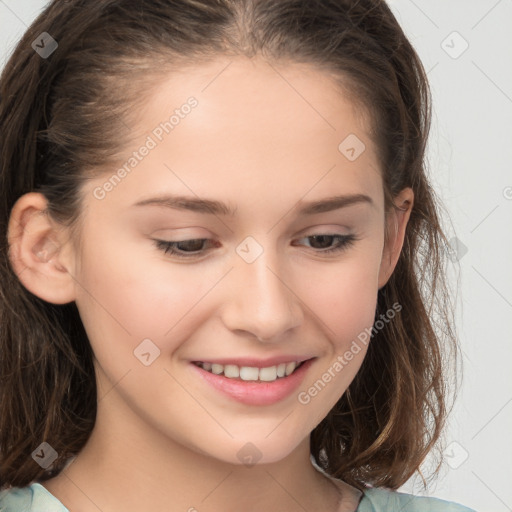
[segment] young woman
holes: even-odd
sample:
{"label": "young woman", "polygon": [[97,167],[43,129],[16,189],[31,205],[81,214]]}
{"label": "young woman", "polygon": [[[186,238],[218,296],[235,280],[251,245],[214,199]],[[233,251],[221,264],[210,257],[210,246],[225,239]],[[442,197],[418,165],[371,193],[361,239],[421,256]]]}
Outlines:
{"label": "young woman", "polygon": [[1,75],[0,131],[0,227],[3,241],[0,253],[0,510],[4,511],[268,511],[470,511],[459,504],[397,492],[439,443],[448,410],[446,388],[450,376],[443,350],[455,349],[443,271],[444,236],[423,162],[430,117],[428,84],[420,61],[385,2],[372,0],[58,0],[51,2],[23,37]]}

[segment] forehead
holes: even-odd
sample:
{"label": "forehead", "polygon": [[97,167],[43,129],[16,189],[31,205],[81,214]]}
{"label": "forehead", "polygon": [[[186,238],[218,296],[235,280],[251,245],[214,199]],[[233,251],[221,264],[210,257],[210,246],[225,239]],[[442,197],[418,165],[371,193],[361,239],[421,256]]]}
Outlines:
{"label": "forehead", "polygon": [[258,59],[236,58],[219,58],[206,64],[190,65],[167,75],[149,91],[135,122],[130,128],[133,136],[124,156],[124,163],[128,162],[132,153],[150,141],[151,149],[133,167],[109,198],[113,201],[122,201],[124,197],[139,198],[145,193],[166,191],[209,197],[221,196],[232,203],[257,197],[262,201],[296,201],[307,194],[309,200],[337,189],[341,193],[365,193],[373,196],[377,203],[382,194],[379,167],[373,144],[369,137],[365,114],[340,88],[327,73],[306,64],[275,64]]}

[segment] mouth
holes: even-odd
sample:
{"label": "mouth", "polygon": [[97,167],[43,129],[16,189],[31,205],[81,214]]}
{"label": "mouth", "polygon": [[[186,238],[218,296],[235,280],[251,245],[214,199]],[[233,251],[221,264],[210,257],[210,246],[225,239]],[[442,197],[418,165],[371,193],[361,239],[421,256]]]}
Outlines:
{"label": "mouth", "polygon": [[295,361],[285,362],[275,365],[266,367],[240,366],[233,364],[222,364],[198,361],[194,361],[193,364],[212,374],[225,377],[229,379],[241,381],[264,382],[271,382],[289,377],[310,359],[302,361]]}
{"label": "mouth", "polygon": [[269,406],[291,397],[304,380],[316,357],[298,360],[300,356],[290,356],[285,359],[282,357],[267,361],[251,359],[204,361],[191,361],[190,367],[203,383],[231,400],[250,406]]}

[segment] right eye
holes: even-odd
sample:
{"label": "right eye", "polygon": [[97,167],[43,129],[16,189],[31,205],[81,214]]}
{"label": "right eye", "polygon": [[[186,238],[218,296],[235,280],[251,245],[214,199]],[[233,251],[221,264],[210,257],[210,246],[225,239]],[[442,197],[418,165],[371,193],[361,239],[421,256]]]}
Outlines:
{"label": "right eye", "polygon": [[205,242],[210,242],[210,239],[193,239],[178,241],[168,241],[153,239],[157,248],[166,254],[168,254],[179,257],[188,258],[197,257],[206,252],[204,248]]}

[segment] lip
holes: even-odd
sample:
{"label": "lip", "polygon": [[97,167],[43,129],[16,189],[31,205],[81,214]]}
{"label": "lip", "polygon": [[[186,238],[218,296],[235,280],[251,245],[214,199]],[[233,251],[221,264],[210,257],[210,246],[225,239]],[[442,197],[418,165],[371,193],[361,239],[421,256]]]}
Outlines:
{"label": "lip", "polygon": [[[192,363],[189,365],[204,382],[223,394],[234,400],[247,405],[272,405],[284,399],[293,393],[302,383],[309,368],[316,358],[305,360],[302,357],[303,364],[290,375],[270,382],[243,381],[229,378],[211,373]],[[245,363],[249,359],[229,359],[219,364],[240,364],[234,361],[245,362],[240,366],[251,366]],[[263,364],[260,359],[261,366],[256,366],[254,362],[250,364],[259,368],[269,366],[273,366],[277,363],[271,364],[267,361],[275,361],[283,358],[276,358],[278,359],[266,360]],[[293,361],[295,359],[291,359],[281,360],[281,362]],[[215,361],[202,361],[209,362],[215,363]],[[233,361],[232,363],[226,361]]]}
{"label": "lip", "polygon": [[288,355],[283,355],[265,359],[250,358],[252,357],[242,358],[209,359],[192,361],[193,363],[206,362],[214,364],[229,365],[236,365],[240,367],[244,366],[249,367],[265,368],[266,367],[276,366],[283,363],[294,362],[300,363],[312,358],[312,356]]}

